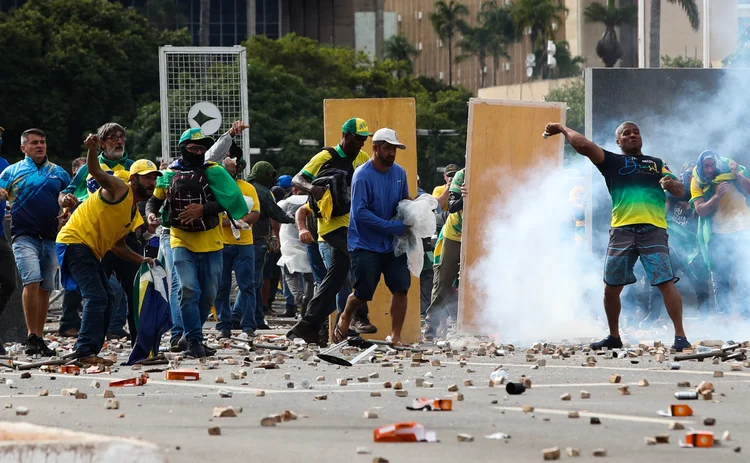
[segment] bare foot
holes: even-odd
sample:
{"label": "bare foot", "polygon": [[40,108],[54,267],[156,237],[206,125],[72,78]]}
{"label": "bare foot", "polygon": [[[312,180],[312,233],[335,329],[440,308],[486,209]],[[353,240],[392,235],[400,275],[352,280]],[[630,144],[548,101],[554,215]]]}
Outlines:
{"label": "bare foot", "polygon": [[406,345],[401,339],[401,337],[392,334],[391,337],[391,345],[395,347],[402,347]]}

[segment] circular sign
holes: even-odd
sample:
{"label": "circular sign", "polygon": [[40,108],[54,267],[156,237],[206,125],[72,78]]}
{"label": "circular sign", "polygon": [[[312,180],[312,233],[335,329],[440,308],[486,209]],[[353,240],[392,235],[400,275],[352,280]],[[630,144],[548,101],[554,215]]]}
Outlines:
{"label": "circular sign", "polygon": [[222,121],[222,115],[218,108],[213,104],[207,101],[203,101],[195,104],[191,107],[188,113],[188,121],[191,128],[200,128],[206,136],[216,133],[220,129]]}

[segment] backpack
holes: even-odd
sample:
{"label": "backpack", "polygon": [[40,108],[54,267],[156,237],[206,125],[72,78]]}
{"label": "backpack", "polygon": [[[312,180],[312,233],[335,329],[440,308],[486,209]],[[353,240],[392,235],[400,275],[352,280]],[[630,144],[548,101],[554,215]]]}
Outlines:
{"label": "backpack", "polygon": [[[333,202],[333,206],[332,217],[344,216],[350,212],[351,183],[354,172],[353,161],[355,160],[351,158],[342,158],[334,148],[330,147],[322,148],[330,153],[331,159],[326,162],[321,168],[317,176],[311,183],[316,186],[323,186],[331,191]],[[315,200],[311,194],[309,197],[308,204],[312,210],[315,218],[320,218],[320,213]]]}
{"label": "backpack", "polygon": [[184,225],[178,218],[179,214],[185,210],[189,204],[205,204],[210,201],[215,201],[214,196],[209,186],[206,173],[207,163],[196,169],[189,169],[184,167],[180,165],[173,165],[174,174],[167,192],[169,222],[172,227],[189,232],[198,232],[210,230],[219,225],[219,215],[202,217]]}

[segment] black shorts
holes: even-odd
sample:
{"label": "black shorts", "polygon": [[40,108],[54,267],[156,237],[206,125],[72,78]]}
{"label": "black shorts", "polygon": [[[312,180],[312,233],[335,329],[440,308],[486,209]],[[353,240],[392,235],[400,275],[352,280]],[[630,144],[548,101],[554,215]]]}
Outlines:
{"label": "black shorts", "polygon": [[384,276],[385,282],[391,293],[407,292],[411,282],[411,276],[407,264],[407,255],[395,257],[393,252],[387,253],[380,253],[364,250],[355,250],[350,253],[354,295],[358,300],[371,301],[382,275]]}

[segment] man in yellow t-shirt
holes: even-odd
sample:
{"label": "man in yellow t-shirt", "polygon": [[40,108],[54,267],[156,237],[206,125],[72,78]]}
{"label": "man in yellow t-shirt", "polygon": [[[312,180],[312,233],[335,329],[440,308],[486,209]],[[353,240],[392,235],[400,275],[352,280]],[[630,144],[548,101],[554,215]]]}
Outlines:
{"label": "man in yellow t-shirt", "polygon": [[[293,185],[303,192],[311,196],[321,208],[324,201],[329,201],[340,204],[348,201],[352,177],[355,169],[364,164],[370,159],[369,155],[361,150],[367,138],[371,135],[367,122],[357,117],[347,120],[342,127],[342,139],[336,147],[324,149],[313,157],[293,179]],[[349,220],[349,208],[345,207],[346,212],[326,218],[321,217],[321,213],[316,214],[318,221],[318,234],[332,247],[331,264],[327,271],[326,276],[316,291],[308,306],[304,316],[286,335],[291,338],[301,338],[309,343],[327,344],[327,334],[324,338],[320,332],[330,314],[336,308],[336,296],[350,272],[350,261],[347,243]],[[378,331],[367,318],[367,312],[363,310],[356,314],[351,326],[360,333],[372,333]],[[346,191],[338,192],[331,185],[325,186],[321,182],[323,177],[342,173],[346,172],[345,185]],[[339,196],[346,195],[345,199]]]}
{"label": "man in yellow t-shirt", "polygon": [[80,289],[84,301],[82,323],[74,351],[66,356],[87,364],[100,364],[111,365],[113,361],[97,357],[102,348],[115,298],[100,259],[110,250],[121,259],[139,265],[146,262],[153,266],[153,260],[133,252],[125,243],[126,234],[140,227],[143,223],[137,204],[150,198],[153,193],[157,177],[161,175],[154,163],[148,160],[139,160],[132,164],[129,171],[120,171],[111,176],[100,167],[96,154],[99,142],[96,136],[92,134],[84,141],[88,149],[87,164],[91,176],[102,187],[77,208],[57,236],[57,251],[63,286],[68,290]]}
{"label": "man in yellow t-shirt", "polygon": [[[691,203],[694,207],[699,218],[698,233],[698,243],[709,268],[714,291],[717,313],[732,313],[734,303],[746,292],[747,280],[742,269],[746,264],[744,250],[750,237],[750,209],[747,203],[747,195],[750,195],[750,179],[745,177],[745,168],[729,158],[723,158],[712,151],[704,151],[698,158],[691,182]],[[747,316],[747,308],[737,305],[743,316]],[[732,279],[736,280],[733,297],[731,287]]]}
{"label": "man in yellow t-shirt", "polygon": [[[232,318],[232,309],[229,305],[229,297],[232,281],[232,272],[234,271],[239,289],[235,303],[235,307],[241,316],[241,328],[249,337],[253,336],[256,328],[255,310],[256,300],[255,289],[253,233],[251,229],[238,228],[236,222],[232,223],[226,214],[222,214],[222,233],[224,247],[222,253],[223,269],[216,297],[215,305],[219,321],[216,327],[219,332],[218,338],[231,338]],[[237,178],[237,165],[235,159],[227,157],[224,161],[224,168],[235,181],[243,196],[252,200],[252,207],[249,214],[247,225],[252,225],[257,221],[260,215],[260,202],[255,188],[247,182]]]}
{"label": "man in yellow t-shirt", "polygon": [[444,212],[448,210],[449,200],[449,192],[452,180],[455,175],[459,170],[459,167],[455,164],[450,164],[444,168],[444,176],[445,184],[436,186],[433,190],[432,196],[436,198],[441,209]]}
{"label": "man in yellow t-shirt", "polygon": [[[182,156],[169,167],[175,173],[167,188],[157,187],[147,206],[148,211],[160,211],[163,202],[167,199],[170,228],[170,245],[173,251],[174,267],[180,282],[179,305],[187,348],[182,352],[186,357],[201,358],[208,356],[203,341],[202,326],[214,305],[222,270],[223,236],[219,218],[219,211],[207,215],[205,209],[210,203],[217,203],[231,218],[251,221],[248,207],[237,184],[222,166],[205,161],[205,153],[214,144],[214,140],[206,135],[197,127],[183,132],[178,145]],[[148,221],[156,220],[153,214],[149,212]]]}

